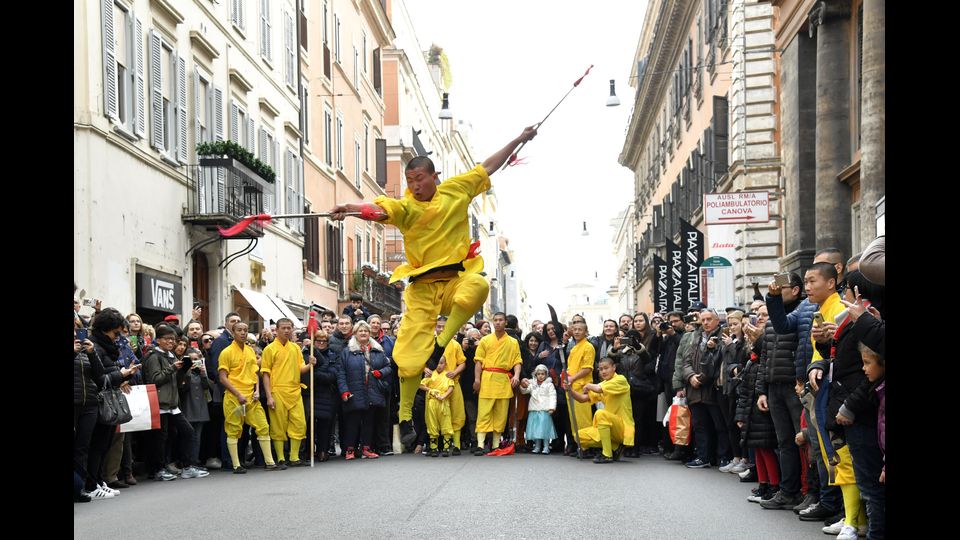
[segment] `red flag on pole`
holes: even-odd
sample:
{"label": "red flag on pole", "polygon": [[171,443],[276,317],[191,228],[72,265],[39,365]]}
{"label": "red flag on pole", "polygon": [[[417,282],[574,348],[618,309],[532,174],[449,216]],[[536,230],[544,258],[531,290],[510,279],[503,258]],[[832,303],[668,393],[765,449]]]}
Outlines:
{"label": "red flag on pole", "polygon": [[573,85],[574,87],[578,86],[583,79],[589,72],[594,66],[592,64],[586,71],[583,76],[576,80]]}
{"label": "red flag on pole", "polygon": [[270,223],[272,217],[268,214],[260,214],[246,217],[239,222],[237,224],[226,229],[218,227],[220,234],[224,237],[231,237],[238,234],[244,230],[254,222]]}

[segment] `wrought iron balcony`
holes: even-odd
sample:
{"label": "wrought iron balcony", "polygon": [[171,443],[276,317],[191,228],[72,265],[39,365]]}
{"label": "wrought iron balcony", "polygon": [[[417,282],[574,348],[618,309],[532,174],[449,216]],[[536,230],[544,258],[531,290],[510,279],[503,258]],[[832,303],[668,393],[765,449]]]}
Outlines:
{"label": "wrought iron balcony", "polygon": [[[343,283],[347,283],[349,292],[359,292],[363,297],[364,304],[373,307],[372,311],[382,313],[401,313],[401,307],[402,289],[380,282],[375,277],[365,274],[360,270],[352,272],[343,272]],[[341,300],[346,300],[350,297],[348,292]]]}
{"label": "wrought iron balcony", "polygon": [[[263,213],[271,206],[273,187],[258,175],[234,159],[226,158],[201,158],[199,165],[188,166],[189,188],[188,207],[182,218],[184,222],[214,230],[218,227],[228,227],[237,223],[245,216]],[[247,238],[262,237],[264,233],[261,224],[255,223],[233,238]]]}

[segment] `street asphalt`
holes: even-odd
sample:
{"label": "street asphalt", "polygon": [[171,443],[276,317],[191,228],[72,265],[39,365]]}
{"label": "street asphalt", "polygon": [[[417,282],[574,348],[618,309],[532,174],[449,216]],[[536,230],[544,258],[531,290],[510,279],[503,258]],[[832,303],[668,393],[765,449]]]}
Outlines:
{"label": "street asphalt", "polygon": [[774,538],[779,540],[821,538],[822,522],[801,522],[790,510],[765,510],[745,499],[755,484],[741,483],[735,474],[720,473],[716,468],[693,470],[655,455],[601,465],[560,455],[517,455],[501,457],[458,456],[431,458],[408,454],[348,462],[338,458],[311,468],[295,468],[271,473],[255,468],[243,476],[215,470],[206,478],[160,482],[143,479],[113,499],[74,504],[74,537],[82,539],[289,538],[608,538],[721,539]]}

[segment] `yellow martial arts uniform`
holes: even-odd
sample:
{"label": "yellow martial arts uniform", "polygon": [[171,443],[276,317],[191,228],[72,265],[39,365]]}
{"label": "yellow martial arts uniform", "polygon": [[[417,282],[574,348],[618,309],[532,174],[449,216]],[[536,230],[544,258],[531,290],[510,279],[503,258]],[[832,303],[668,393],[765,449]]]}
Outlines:
{"label": "yellow martial arts uniform", "polygon": [[[502,433],[506,423],[510,400],[514,397],[511,381],[512,375],[512,368],[522,363],[517,340],[505,333],[500,339],[494,332],[480,339],[474,361],[482,364],[483,368],[478,399],[478,412],[475,430],[480,441],[482,435],[491,432],[497,434]],[[498,443],[495,434],[494,446]]]}
{"label": "yellow martial arts uniform", "polygon": [[[452,426],[455,440],[455,446],[459,447],[459,433],[465,424],[465,414],[463,396],[461,387],[459,383],[461,374],[457,374],[452,380],[454,385],[454,391],[448,400],[450,401],[451,417]],[[444,354],[446,366],[446,373],[454,371],[459,366],[466,362],[466,358],[460,343],[455,340],[451,340],[446,346]]]}
{"label": "yellow martial arts uniform", "polygon": [[584,448],[601,447],[606,457],[612,457],[613,448],[622,444],[626,446],[634,446],[635,425],[633,417],[629,383],[623,375],[617,374],[609,380],[599,382],[603,393],[589,392],[590,403],[604,402],[604,407],[596,411],[593,418],[592,427],[580,428],[579,435],[581,444]]}
{"label": "yellow martial arts uniform", "polygon": [[226,391],[223,398],[224,424],[228,448],[235,468],[241,464],[238,458],[237,442],[240,437],[243,423],[251,426],[256,430],[259,443],[264,453],[265,464],[274,465],[271,449],[266,416],[259,401],[252,398],[258,379],[258,369],[255,352],[251,346],[245,346],[241,349],[235,341],[221,352],[218,361],[218,371],[226,371],[228,380],[240,394],[247,398],[245,409],[240,407],[238,399],[232,392]]}
{"label": "yellow martial arts uniform", "polygon": [[306,434],[306,425],[300,378],[300,367],[304,364],[301,349],[296,342],[289,340],[285,345],[281,344],[280,339],[276,339],[263,350],[262,358],[261,373],[270,374],[270,390],[275,403],[275,408],[269,410],[270,422],[270,435],[279,460],[283,460],[283,443],[289,438],[291,442],[290,455],[291,461],[299,461],[299,447]]}
{"label": "yellow martial arts uniform", "polygon": [[430,377],[422,380],[420,384],[429,388],[426,398],[426,410],[425,417],[428,433],[433,439],[441,434],[445,437],[452,437],[454,429],[451,420],[451,400],[453,393],[442,401],[434,397],[434,393],[444,395],[452,385],[457,384],[447,376],[447,371],[442,372],[434,371]]}
{"label": "yellow martial arts uniform", "polygon": [[470,243],[470,225],[467,212],[470,200],[491,188],[489,176],[481,164],[470,171],[443,181],[430,201],[417,201],[410,190],[406,190],[402,200],[379,196],[373,202],[384,210],[388,218],[380,222],[396,226],[403,235],[407,261],[393,271],[391,283],[407,277],[415,277],[435,268],[462,263],[465,269],[452,278],[426,276],[409,284],[404,291],[405,312],[393,353],[400,379],[401,393],[399,420],[411,420],[413,401],[419,386],[422,371],[434,348],[434,332],[437,315],[448,315],[447,328],[435,341],[444,347],[453,335],[483,304],[489,293],[489,284],[479,273],[483,268],[483,260],[479,256],[467,259]]}
{"label": "yellow martial arts uniform", "polygon": [[[595,356],[595,349],[588,339],[584,338],[574,346],[567,360],[567,373],[571,378],[584,368],[588,368],[593,371]],[[571,419],[570,428],[574,427],[572,416],[576,415],[577,428],[581,429],[591,425],[592,411],[590,403],[582,403],[574,401],[574,410],[570,411]],[[591,381],[592,377],[588,375],[573,382],[571,388],[583,394],[583,387]]]}
{"label": "yellow martial arts uniform", "polygon": [[[848,445],[835,449],[840,462],[835,468],[836,473],[835,482],[830,482],[830,486],[840,486],[844,501],[844,507],[850,509],[845,514],[845,523],[852,526],[866,526],[865,509],[861,499],[859,490],[856,485],[852,459]],[[845,306],[841,303],[839,294],[834,293],[819,306],[819,310],[826,322],[835,322],[835,317],[844,310]],[[814,349],[811,363],[824,359],[816,347],[816,340],[811,336]],[[822,443],[822,438],[818,429],[817,434],[820,444],[821,455],[825,465],[829,462],[826,452]],[[828,371],[824,371],[823,377],[820,382],[821,387],[827,383]],[[817,419],[821,422],[825,422],[829,419]]]}

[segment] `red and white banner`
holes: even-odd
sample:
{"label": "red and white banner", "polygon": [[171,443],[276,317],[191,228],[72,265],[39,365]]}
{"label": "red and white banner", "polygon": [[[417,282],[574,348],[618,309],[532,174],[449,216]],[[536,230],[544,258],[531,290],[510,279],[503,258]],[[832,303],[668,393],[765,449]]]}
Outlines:
{"label": "red and white banner", "polygon": [[124,394],[133,418],[128,422],[118,426],[118,431],[122,433],[160,429],[160,410],[157,392],[154,384],[132,386],[130,394]]}

